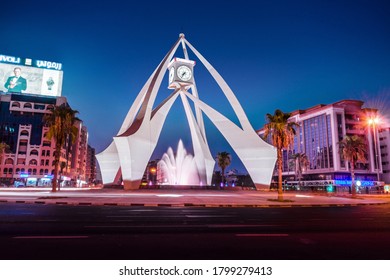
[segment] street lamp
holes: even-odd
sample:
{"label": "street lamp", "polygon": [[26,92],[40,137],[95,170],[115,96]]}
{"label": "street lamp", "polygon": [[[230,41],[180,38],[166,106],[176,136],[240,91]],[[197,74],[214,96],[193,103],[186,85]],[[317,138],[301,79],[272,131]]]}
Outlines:
{"label": "street lamp", "polygon": [[377,125],[379,122],[379,118],[377,117],[371,117],[373,118],[369,118],[368,121],[369,126],[372,126],[373,130],[374,143],[374,147],[375,161],[377,176],[377,181],[380,181],[379,174],[379,157],[377,147]]}

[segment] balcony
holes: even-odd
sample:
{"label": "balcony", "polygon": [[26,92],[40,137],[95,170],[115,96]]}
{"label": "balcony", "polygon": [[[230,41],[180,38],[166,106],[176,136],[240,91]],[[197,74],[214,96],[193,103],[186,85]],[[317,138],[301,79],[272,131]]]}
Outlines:
{"label": "balcony", "polygon": [[346,128],[346,132],[347,134],[358,135],[363,135],[365,134],[365,130],[364,129],[352,128]]}

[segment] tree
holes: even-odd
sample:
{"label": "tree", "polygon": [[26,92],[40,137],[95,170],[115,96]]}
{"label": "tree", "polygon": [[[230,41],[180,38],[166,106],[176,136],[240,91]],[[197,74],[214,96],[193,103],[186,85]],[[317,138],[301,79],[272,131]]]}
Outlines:
{"label": "tree", "polygon": [[301,186],[301,182],[302,176],[303,168],[307,168],[308,164],[309,166],[309,161],[306,154],[304,153],[296,153],[292,155],[292,159],[294,163],[294,167],[296,179],[297,177],[299,181],[299,186]]}
{"label": "tree", "polygon": [[8,153],[10,150],[10,149],[9,145],[3,142],[1,142],[0,145],[0,165],[3,159],[4,154]]}
{"label": "tree", "polygon": [[67,139],[70,139],[71,143],[74,143],[76,139],[78,133],[78,129],[75,125],[76,121],[80,121],[75,115],[79,112],[71,109],[68,104],[63,104],[50,109],[51,113],[44,116],[44,122],[49,128],[47,133],[46,138],[50,140],[54,139],[55,145],[55,161],[54,172],[52,182],[52,190],[54,193],[57,189],[57,181],[60,162],[61,149],[66,143]]}
{"label": "tree", "polygon": [[[63,181],[63,171],[66,166],[67,168],[67,161],[66,163],[64,162],[60,162],[60,167],[59,165],[60,171],[60,177],[59,181],[58,190],[60,190],[61,184]],[[68,161],[68,156],[67,159]]]}
{"label": "tree", "polygon": [[363,163],[367,161],[365,155],[367,151],[366,149],[367,145],[366,144],[365,139],[357,135],[349,136],[347,134],[343,140],[339,142],[340,153],[343,155],[344,159],[350,162],[351,182],[351,189],[352,197],[356,197],[355,174],[355,167],[356,163],[361,162]]}
{"label": "tree", "polygon": [[216,157],[217,163],[220,168],[221,168],[222,182],[223,183],[225,183],[225,170],[231,163],[231,155],[227,152],[219,152]]}
{"label": "tree", "polygon": [[285,113],[278,109],[276,109],[274,115],[267,113],[266,117],[268,122],[265,126],[265,132],[264,137],[267,138],[271,135],[272,144],[276,147],[277,151],[277,157],[278,179],[278,200],[283,202],[282,174],[283,168],[283,150],[289,147],[293,144],[295,132],[294,126],[300,126],[294,122],[289,122],[288,120],[291,115],[290,113]]}

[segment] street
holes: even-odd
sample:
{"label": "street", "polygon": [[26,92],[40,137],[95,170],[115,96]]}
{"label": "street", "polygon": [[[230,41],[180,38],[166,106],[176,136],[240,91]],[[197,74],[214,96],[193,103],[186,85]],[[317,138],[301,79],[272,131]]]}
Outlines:
{"label": "street", "polygon": [[269,208],[244,208],[165,207],[109,206],[81,206],[2,203],[0,207],[0,259],[72,259],[149,259],[264,259],[274,260],[297,259],[390,259],[390,204],[337,207],[307,207],[287,208],[283,207]]}

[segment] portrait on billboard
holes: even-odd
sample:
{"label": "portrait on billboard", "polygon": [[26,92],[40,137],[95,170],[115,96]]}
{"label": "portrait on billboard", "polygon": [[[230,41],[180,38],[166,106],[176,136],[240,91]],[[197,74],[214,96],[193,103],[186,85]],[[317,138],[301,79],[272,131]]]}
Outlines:
{"label": "portrait on billboard", "polygon": [[26,91],[27,85],[27,80],[21,76],[22,72],[21,68],[19,67],[15,67],[13,71],[13,75],[8,77],[8,78],[4,86],[7,90],[7,92],[10,92],[21,93],[25,91]]}
{"label": "portrait on billboard", "polygon": [[61,96],[62,82],[62,71],[19,65],[15,65],[4,63],[0,63],[0,91],[7,93],[32,94],[54,96]]}

